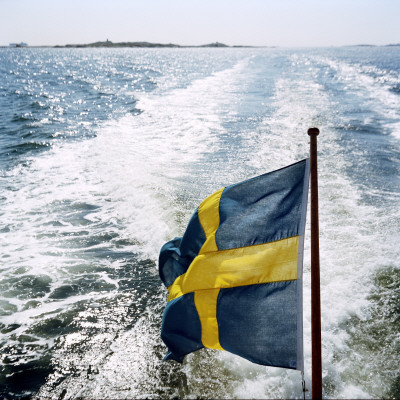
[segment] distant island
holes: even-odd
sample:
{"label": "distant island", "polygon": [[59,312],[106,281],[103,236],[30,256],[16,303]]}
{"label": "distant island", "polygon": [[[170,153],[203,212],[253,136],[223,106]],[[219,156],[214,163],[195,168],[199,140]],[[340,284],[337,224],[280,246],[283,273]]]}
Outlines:
{"label": "distant island", "polygon": [[[14,43],[10,43],[9,46],[0,45],[0,48],[74,48],[257,48],[261,47],[275,48],[278,46],[262,46],[240,45],[235,45],[231,46],[220,42],[216,42],[202,45],[181,45],[170,43],[166,44],[160,43],[155,43],[143,41],[137,42],[117,42],[115,43],[107,39],[106,41],[99,41],[91,43],[83,44],[50,45],[39,45],[29,46],[26,42]],[[381,45],[367,44],[344,45],[339,47],[400,47],[400,43],[394,43],[392,44]]]}
{"label": "distant island", "polygon": [[91,43],[85,44],[77,44],[55,45],[37,45],[29,46],[26,42],[16,43],[10,43],[9,46],[0,46],[0,48],[47,48],[246,48],[259,47],[261,46],[239,45],[230,46],[223,43],[217,42],[201,45],[181,45],[170,43],[166,44],[158,43],[153,43],[144,41],[138,42],[117,42],[115,43],[107,39],[106,41],[99,41]]}
{"label": "distant island", "polygon": [[86,44],[69,44],[61,46],[60,45],[52,46],[50,47],[59,48],[190,48],[194,47],[201,48],[210,48],[247,47],[253,47],[251,46],[230,46],[223,43],[217,42],[203,45],[195,46],[191,45],[185,46],[169,43],[169,44],[156,43],[144,42],[119,42],[115,43],[107,39],[106,41],[100,41],[92,43]]}

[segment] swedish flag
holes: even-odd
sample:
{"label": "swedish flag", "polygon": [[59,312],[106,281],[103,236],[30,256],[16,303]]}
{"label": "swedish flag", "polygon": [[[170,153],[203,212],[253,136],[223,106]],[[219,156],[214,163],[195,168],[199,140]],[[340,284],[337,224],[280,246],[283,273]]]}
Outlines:
{"label": "swedish flag", "polygon": [[228,351],[258,364],[302,370],[303,358],[302,331],[302,265],[305,222],[309,174],[309,160],[307,159],[281,169],[220,189],[202,202],[191,218],[183,237],[173,239],[162,247],[159,259],[159,269],[160,277],[169,290],[168,302],[164,312],[161,336],[169,350],[165,358],[182,362],[185,355],[204,347]]}

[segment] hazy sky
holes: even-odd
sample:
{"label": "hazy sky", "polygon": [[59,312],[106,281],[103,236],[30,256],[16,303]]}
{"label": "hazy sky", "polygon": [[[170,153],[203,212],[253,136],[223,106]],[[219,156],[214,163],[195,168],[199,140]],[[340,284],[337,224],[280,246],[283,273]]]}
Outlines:
{"label": "hazy sky", "polygon": [[143,41],[189,45],[199,45],[218,41],[231,45],[302,46],[335,46],[367,43],[380,45],[400,42],[400,0],[0,0],[0,45],[7,45],[11,42],[26,42],[30,45],[49,45],[77,43],[86,43],[108,39],[114,42],[125,41]]}

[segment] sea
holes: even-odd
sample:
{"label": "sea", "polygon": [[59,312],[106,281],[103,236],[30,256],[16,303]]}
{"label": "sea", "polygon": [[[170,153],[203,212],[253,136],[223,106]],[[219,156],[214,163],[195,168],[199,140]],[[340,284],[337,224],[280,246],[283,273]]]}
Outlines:
{"label": "sea", "polygon": [[301,372],[257,365],[224,351],[203,349],[187,356],[183,364],[162,361],[167,350],[160,337],[161,319],[168,295],[158,276],[158,253],[163,243],[182,234],[193,212],[204,198],[222,187],[289,165],[309,156],[308,127],[319,127],[318,148],[322,330],[323,396],[329,399],[400,398],[400,46],[331,48],[123,48],[119,49],[47,48],[0,49],[0,395],[6,399],[155,399],[178,398],[240,399],[311,398],[310,255],[310,219],[307,215],[304,264],[304,377],[307,391],[303,394]]}

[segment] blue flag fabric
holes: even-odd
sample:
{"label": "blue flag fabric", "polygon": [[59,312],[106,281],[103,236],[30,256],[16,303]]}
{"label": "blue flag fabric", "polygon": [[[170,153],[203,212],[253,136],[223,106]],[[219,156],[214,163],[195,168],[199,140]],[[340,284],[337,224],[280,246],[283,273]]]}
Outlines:
{"label": "blue flag fabric", "polygon": [[161,331],[161,336],[169,351],[165,358],[182,362],[186,355],[204,347],[228,351],[258,364],[295,369],[303,369],[302,308],[302,268],[305,222],[309,175],[309,160],[307,159],[281,169],[220,189],[202,202],[191,218],[183,237],[171,240],[162,247],[159,258],[159,275],[169,292],[168,302],[164,312]]}

